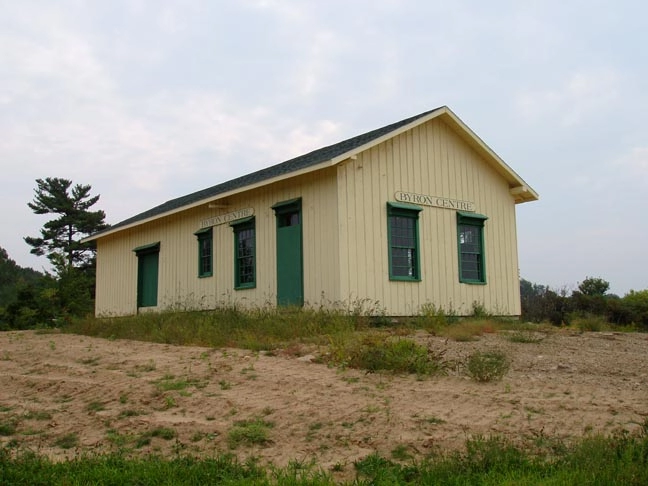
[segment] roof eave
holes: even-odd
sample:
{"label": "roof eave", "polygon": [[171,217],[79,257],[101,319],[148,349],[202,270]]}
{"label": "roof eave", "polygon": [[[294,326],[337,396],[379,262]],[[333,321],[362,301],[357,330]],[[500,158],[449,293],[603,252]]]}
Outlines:
{"label": "roof eave", "polygon": [[163,218],[198,207],[244,192],[263,186],[278,182],[319,170],[333,165],[329,159],[318,164],[274,177],[243,186],[199,200],[189,204],[145,218],[117,227],[113,229],[109,228],[103,231],[90,236],[83,239],[82,242],[89,242],[138,226]]}

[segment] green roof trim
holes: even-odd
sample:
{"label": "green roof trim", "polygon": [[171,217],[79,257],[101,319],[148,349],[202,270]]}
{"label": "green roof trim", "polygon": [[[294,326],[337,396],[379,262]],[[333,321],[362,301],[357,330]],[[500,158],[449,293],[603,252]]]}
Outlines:
{"label": "green roof trim", "polygon": [[160,247],[160,243],[158,240],[158,242],[137,247],[131,250],[137,254],[141,254],[154,252],[159,251]]}
{"label": "green roof trim", "polygon": [[487,216],[480,214],[471,212],[467,212],[457,211],[457,216],[459,221],[462,222],[467,219],[474,220],[480,220],[484,221],[488,219],[488,216]]}
{"label": "green roof trim", "polygon": [[229,223],[229,226],[233,227],[236,226],[248,223],[255,220],[255,216],[248,216],[250,217],[246,217],[235,220]]}
{"label": "green roof trim", "polygon": [[439,107],[351,138],[332,145],[327,146],[275,165],[187,195],[176,198],[113,225],[109,228],[94,234],[90,238],[94,238],[104,233],[112,232],[121,227],[127,226],[204,200],[211,199],[221,194],[248,186],[287,174],[311,167],[335,158],[349,152],[410,124],[435,112],[447,108]]}
{"label": "green roof trim", "polygon": [[387,204],[390,209],[398,209],[412,211],[416,211],[418,212],[423,211],[423,208],[419,206],[407,203],[395,202],[388,201]]}
{"label": "green roof trim", "polygon": [[270,207],[277,213],[283,213],[295,210],[301,209],[301,197],[297,198],[279,202]]}

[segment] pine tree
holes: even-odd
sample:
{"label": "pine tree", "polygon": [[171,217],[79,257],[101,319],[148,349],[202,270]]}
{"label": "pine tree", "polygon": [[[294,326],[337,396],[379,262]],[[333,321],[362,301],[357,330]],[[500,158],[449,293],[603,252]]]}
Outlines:
{"label": "pine tree", "polygon": [[72,181],[61,178],[36,179],[35,199],[27,204],[35,214],[56,214],[60,216],[45,223],[41,231],[41,237],[24,237],[25,242],[32,246],[31,253],[39,256],[46,255],[60,276],[74,268],[85,270],[93,268],[94,264],[96,248],[93,243],[81,243],[82,238],[108,227],[104,221],[105,213],[101,210],[93,211],[89,210],[99,199],[99,195],[90,197],[91,186],[77,184],[72,187]]}

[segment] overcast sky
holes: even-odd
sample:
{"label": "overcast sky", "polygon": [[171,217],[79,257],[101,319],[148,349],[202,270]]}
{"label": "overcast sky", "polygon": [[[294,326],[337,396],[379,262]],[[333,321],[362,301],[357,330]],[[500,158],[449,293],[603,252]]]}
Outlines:
{"label": "overcast sky", "polygon": [[19,265],[48,269],[47,258],[30,255],[23,236],[36,236],[47,217],[34,215],[28,207],[37,178],[62,177],[91,186],[111,224],[166,201],[442,105],[447,105],[542,196],[540,201],[517,205],[520,276],[536,283],[572,289],[587,276],[606,278],[616,294],[648,288],[648,4],[642,1],[322,0],[162,0],[60,1],[0,0],[0,158],[2,169],[0,244]]}

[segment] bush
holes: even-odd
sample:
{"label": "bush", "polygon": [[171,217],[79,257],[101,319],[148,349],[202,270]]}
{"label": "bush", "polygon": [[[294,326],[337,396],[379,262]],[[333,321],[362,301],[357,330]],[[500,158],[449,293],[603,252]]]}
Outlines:
{"label": "bush", "polygon": [[391,339],[389,335],[376,333],[372,333],[356,339],[346,339],[337,343],[331,343],[331,359],[337,364],[372,371],[388,371],[398,373],[411,373],[421,375],[429,375],[441,372],[444,368],[444,363],[440,354],[436,354],[431,350],[408,339]]}
{"label": "bush", "polygon": [[470,377],[479,382],[485,382],[499,380],[506,374],[509,369],[510,364],[510,360],[503,352],[497,351],[489,351],[487,352],[476,352],[470,355],[467,362],[467,371]]}

